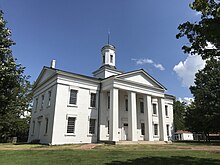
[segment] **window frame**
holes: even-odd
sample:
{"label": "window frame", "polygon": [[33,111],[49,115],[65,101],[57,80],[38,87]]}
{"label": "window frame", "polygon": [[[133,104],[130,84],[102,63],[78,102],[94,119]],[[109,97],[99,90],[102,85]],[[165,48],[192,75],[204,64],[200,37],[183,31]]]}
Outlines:
{"label": "window frame", "polygon": [[39,109],[43,110],[45,97],[43,93],[41,96],[41,108]]}
{"label": "window frame", "polygon": [[96,108],[96,103],[97,97],[96,99],[97,95],[96,93],[91,93],[90,96],[90,107],[92,108]]}
{"label": "window frame", "polygon": [[140,113],[144,113],[144,103],[141,99],[140,104]]}
{"label": "window frame", "polygon": [[141,122],[141,135],[143,135],[144,137],[145,133],[145,123]]}
{"label": "window frame", "polygon": [[47,116],[45,119],[46,124],[45,122],[45,134],[46,136],[48,132],[48,128],[49,120]]}
{"label": "window frame", "polygon": [[159,132],[158,128],[158,124],[154,124],[154,134],[152,135],[157,136],[159,136],[159,133],[158,130]]}
{"label": "window frame", "polygon": [[52,91],[48,91],[48,102],[47,107],[50,107],[51,105],[51,101]]}
{"label": "window frame", "polygon": [[[96,119],[90,118],[89,123],[89,134],[92,135],[96,134]],[[92,125],[93,124],[95,125]]]}
{"label": "window frame", "polygon": [[169,117],[168,110],[168,105],[165,105],[165,116],[168,117]]}
{"label": "window frame", "polygon": [[[75,132],[76,128],[75,130],[76,124],[76,117],[70,116],[68,116],[67,119],[67,124],[66,133],[69,134],[75,134]],[[72,118],[74,122],[74,124],[71,123],[73,125],[70,125],[70,122],[69,119]],[[68,131],[69,128],[70,130],[70,127],[73,127],[73,131]]]}
{"label": "window frame", "polygon": [[[156,103],[152,103],[152,105],[153,115],[157,115],[158,114],[157,111],[157,104]],[[155,104],[155,109],[154,107]]]}
{"label": "window frame", "polygon": [[[76,89],[70,89],[69,94],[69,100],[68,104],[74,106],[78,105],[77,104],[78,96],[78,90]],[[72,96],[72,92],[75,92],[75,97]],[[72,103],[71,100],[74,99],[75,99],[75,102]]]}

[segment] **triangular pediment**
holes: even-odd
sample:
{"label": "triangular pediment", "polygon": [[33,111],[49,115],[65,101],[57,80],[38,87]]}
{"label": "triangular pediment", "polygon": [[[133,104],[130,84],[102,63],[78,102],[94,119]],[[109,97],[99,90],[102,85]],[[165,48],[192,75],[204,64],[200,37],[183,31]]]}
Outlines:
{"label": "triangular pediment", "polygon": [[34,85],[35,87],[41,84],[53,76],[56,72],[55,70],[45,67],[44,67],[41,72],[36,81]]}
{"label": "triangular pediment", "polygon": [[146,85],[146,86],[160,88],[166,90],[166,88],[151,76],[145,71],[141,69],[142,70],[140,70],[129,72],[116,76],[116,78],[122,79],[126,81],[129,81],[134,83]]}

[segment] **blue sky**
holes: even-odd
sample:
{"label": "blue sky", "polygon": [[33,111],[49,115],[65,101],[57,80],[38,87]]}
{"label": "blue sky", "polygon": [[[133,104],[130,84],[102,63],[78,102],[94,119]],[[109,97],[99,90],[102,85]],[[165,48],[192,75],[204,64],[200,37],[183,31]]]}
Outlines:
{"label": "blue sky", "polygon": [[21,64],[26,67],[26,74],[31,76],[31,81],[35,81],[43,66],[49,66],[52,59],[56,59],[56,67],[60,69],[77,73],[91,76],[93,71],[100,67],[101,63],[101,49],[107,42],[108,29],[110,29],[110,43],[116,47],[116,65],[119,70],[128,71],[143,68],[151,75],[160,82],[168,89],[167,93],[174,95],[178,98],[192,97],[188,88],[189,85],[193,83],[194,72],[203,66],[203,62],[197,57],[190,57],[182,52],[181,47],[188,42],[186,39],[177,40],[175,36],[178,32],[177,27],[181,22],[198,20],[199,14],[189,8],[189,4],[193,0],[171,0],[167,1],[161,0],[157,1],[153,0],[95,0],[91,1],[87,0],[21,0],[17,1],[11,0],[1,0],[0,7],[4,12],[4,17],[8,22],[7,26],[12,30],[12,39],[17,43],[12,48],[14,57],[16,57]]}

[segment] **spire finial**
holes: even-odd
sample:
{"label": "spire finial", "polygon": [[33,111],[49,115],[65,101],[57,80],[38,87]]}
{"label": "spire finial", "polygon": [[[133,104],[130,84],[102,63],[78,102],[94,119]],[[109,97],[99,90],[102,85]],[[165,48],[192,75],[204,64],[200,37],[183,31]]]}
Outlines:
{"label": "spire finial", "polygon": [[109,46],[110,34],[110,30],[108,28],[108,44]]}

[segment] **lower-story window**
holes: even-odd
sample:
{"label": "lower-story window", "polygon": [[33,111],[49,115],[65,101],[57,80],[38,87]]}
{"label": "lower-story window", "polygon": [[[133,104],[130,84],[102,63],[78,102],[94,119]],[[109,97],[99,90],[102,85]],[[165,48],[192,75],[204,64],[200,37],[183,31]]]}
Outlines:
{"label": "lower-story window", "polygon": [[145,124],[143,123],[141,123],[141,135],[145,135]]}
{"label": "lower-story window", "polygon": [[158,124],[154,124],[154,135],[157,136],[158,136]]}
{"label": "lower-story window", "polygon": [[95,134],[95,126],[96,120],[94,119],[90,119],[89,130],[90,135],[91,134]]}
{"label": "lower-story window", "polygon": [[167,131],[167,136],[169,136],[169,125],[168,124],[166,125]]}
{"label": "lower-story window", "polygon": [[74,117],[68,117],[68,122],[67,129],[67,133],[75,133],[75,122],[76,118]]}

